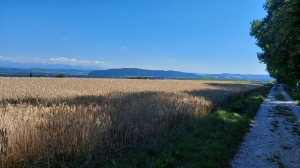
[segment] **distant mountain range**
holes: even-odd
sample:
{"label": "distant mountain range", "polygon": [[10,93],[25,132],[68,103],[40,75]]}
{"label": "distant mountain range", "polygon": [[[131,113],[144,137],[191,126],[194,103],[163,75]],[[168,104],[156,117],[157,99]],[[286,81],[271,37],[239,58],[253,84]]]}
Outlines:
{"label": "distant mountain range", "polygon": [[96,70],[92,71],[87,75],[94,77],[105,77],[130,78],[139,77],[158,78],[199,78],[199,75],[192,73],[186,73],[177,71],[173,71],[153,70],[148,70],[133,68],[124,68],[120,69],[116,69],[100,70]]}
{"label": "distant mountain range", "polygon": [[219,74],[204,74],[188,73],[176,71],[152,70],[148,70],[133,68],[112,69],[104,70],[93,70],[71,69],[57,69],[35,68],[8,68],[0,66],[0,76],[7,76],[28,77],[31,72],[33,77],[54,77],[60,74],[64,74],[64,76],[69,77],[95,78],[122,78],[153,79],[205,79],[228,80],[239,80],[262,81],[273,81],[275,80],[267,75],[240,74],[231,74],[227,73]]}
{"label": "distant mountain range", "polygon": [[241,80],[262,81],[273,81],[275,80],[268,75],[264,75],[242,74],[231,74],[227,73],[219,74],[204,74],[188,73],[176,71],[151,70],[147,70],[134,68],[123,68],[121,69],[96,70],[92,71],[87,75],[91,77],[95,77],[112,78],[110,77],[119,78],[131,78],[146,77],[151,79],[160,78],[179,79],[194,78],[198,79],[199,78],[211,79],[226,80]]}

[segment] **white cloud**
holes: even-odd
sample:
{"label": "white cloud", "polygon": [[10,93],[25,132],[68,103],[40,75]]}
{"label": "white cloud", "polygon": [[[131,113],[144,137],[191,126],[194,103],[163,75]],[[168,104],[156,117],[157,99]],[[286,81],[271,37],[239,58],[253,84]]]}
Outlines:
{"label": "white cloud", "polygon": [[93,61],[97,64],[106,64],[104,62],[98,61]]}
{"label": "white cloud", "polygon": [[122,47],[123,50],[127,50],[127,47]]}
{"label": "white cloud", "polygon": [[[73,58],[71,59],[63,57],[59,58],[50,58],[50,62],[48,63],[52,62],[53,63],[63,63],[73,65],[101,65],[105,64],[105,63],[101,61],[97,61],[83,60],[78,60]],[[47,59],[44,60],[47,61]]]}
{"label": "white cloud", "polygon": [[6,57],[0,56],[0,60],[1,59],[14,62],[23,63],[34,63],[51,64],[64,64],[76,66],[76,65],[81,66],[102,66],[106,64],[105,62],[96,60],[97,61],[85,60],[78,60],[74,58],[69,59],[69,58],[62,57],[58,58],[33,58],[15,57]]}
{"label": "white cloud", "polygon": [[61,39],[65,41],[66,39],[67,38],[63,38]]}
{"label": "white cloud", "polygon": [[[71,61],[69,59],[62,57],[60,58],[50,58],[51,61],[56,62],[66,62]],[[46,58],[45,60],[47,60]]]}

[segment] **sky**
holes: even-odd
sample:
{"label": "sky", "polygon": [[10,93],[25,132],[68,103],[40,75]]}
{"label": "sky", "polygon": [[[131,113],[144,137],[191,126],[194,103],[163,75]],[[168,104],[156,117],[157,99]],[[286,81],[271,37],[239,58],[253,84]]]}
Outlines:
{"label": "sky", "polygon": [[255,45],[256,39],[249,35],[251,21],[255,19],[262,19],[266,14],[262,7],[266,0],[232,0],[228,1],[220,0],[203,1],[197,0],[95,0],[88,1],[74,0],[0,0],[0,62],[8,61],[22,63],[58,64],[89,67],[93,69],[132,68],[159,70],[172,70],[199,73],[225,73],[248,74],[267,74],[265,65],[259,62],[256,53],[262,51]]}

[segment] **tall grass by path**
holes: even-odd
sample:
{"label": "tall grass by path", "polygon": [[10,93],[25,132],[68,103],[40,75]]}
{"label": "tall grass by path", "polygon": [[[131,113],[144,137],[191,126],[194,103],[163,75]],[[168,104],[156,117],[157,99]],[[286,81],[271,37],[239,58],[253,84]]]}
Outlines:
{"label": "tall grass by path", "polygon": [[293,91],[293,89],[296,90],[294,86],[290,85],[283,85],[283,87],[292,98],[296,101],[299,106],[300,104],[300,89],[297,91]]}
{"label": "tall grass by path", "polygon": [[195,168],[220,167],[230,167],[230,162],[237,152],[245,134],[247,133],[250,127],[250,123],[256,114],[261,104],[266,97],[272,85],[271,84],[263,87],[245,96],[240,97],[221,109],[219,109],[212,113],[191,121],[188,121],[180,125],[179,128],[175,129],[168,134],[165,134],[163,138],[153,139],[147,143],[134,148],[130,153],[124,155],[116,160],[111,160],[110,164],[102,165],[100,166],[109,167],[154,167],[158,168],[183,167]]}

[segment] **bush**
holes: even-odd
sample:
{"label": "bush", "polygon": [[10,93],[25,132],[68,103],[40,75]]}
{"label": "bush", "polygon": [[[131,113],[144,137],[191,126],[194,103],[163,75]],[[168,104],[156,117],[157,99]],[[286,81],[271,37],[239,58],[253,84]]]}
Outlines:
{"label": "bush", "polygon": [[62,78],[66,77],[62,74],[60,74],[55,77],[57,78]]}

